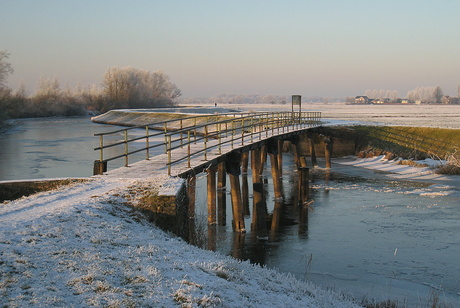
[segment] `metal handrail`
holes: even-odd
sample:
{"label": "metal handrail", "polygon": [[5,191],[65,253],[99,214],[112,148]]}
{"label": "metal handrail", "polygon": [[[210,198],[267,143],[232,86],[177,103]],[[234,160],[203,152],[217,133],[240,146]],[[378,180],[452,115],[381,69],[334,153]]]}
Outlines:
{"label": "metal handrail", "polygon": [[[94,134],[100,138],[100,146],[93,149],[100,152],[100,158],[94,163],[103,163],[125,157],[125,166],[129,165],[128,156],[146,150],[146,160],[150,159],[149,150],[158,147],[164,147],[164,152],[168,157],[168,174],[171,174],[171,165],[175,164],[188,158],[188,167],[190,167],[190,157],[204,152],[204,159],[207,160],[207,154],[209,150],[218,147],[220,155],[222,145],[231,143],[232,150],[236,142],[240,142],[244,146],[245,138],[250,137],[249,142],[253,142],[254,137],[257,133],[261,141],[263,131],[268,136],[269,129],[274,134],[284,133],[289,125],[294,129],[302,129],[305,125],[318,124],[321,119],[321,112],[263,112],[261,113],[222,114],[194,116],[157,122],[146,125],[130,127],[109,132]],[[103,159],[103,150],[115,146],[124,146],[123,154]],[[119,133],[123,132],[124,137],[122,141],[104,145],[103,137]],[[145,128],[147,133],[143,136],[128,139],[128,131],[136,128]],[[146,139],[146,146],[140,149],[129,151],[129,143],[143,139]],[[172,151],[187,146],[187,156],[172,160]],[[204,117],[209,118],[215,117],[222,120],[197,124],[197,120]],[[164,141],[149,145],[149,138],[164,135]],[[192,151],[192,146],[202,141],[204,148]],[[192,121],[190,125],[184,127],[184,121]],[[151,134],[149,130],[160,130],[162,131]],[[170,125],[176,121],[177,125]],[[211,140],[216,142],[209,144]]]}

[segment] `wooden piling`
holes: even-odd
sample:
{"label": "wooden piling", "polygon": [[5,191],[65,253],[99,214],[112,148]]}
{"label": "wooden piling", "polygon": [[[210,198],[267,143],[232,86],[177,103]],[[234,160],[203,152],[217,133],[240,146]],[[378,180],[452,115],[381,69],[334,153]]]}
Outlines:
{"label": "wooden piling", "polygon": [[308,199],[309,185],[309,168],[305,167],[301,167],[300,170],[299,174],[300,184],[299,191],[300,189],[300,198],[299,200],[302,205],[306,204]]}
{"label": "wooden piling", "polygon": [[216,225],[208,225],[207,230],[207,250],[214,251],[216,251],[217,237],[217,232]]}
{"label": "wooden piling", "polygon": [[313,167],[317,167],[318,166],[317,162],[315,149],[313,136],[312,133],[308,132],[307,137],[308,135],[309,143],[310,152],[312,164]]}
{"label": "wooden piling", "polygon": [[302,206],[300,207],[299,218],[299,227],[298,229],[299,235],[307,235],[308,233],[308,213],[309,209],[308,206]]}
{"label": "wooden piling", "polygon": [[240,163],[241,159],[241,153],[234,151],[229,154],[225,162],[226,164],[226,168],[230,183],[233,219],[233,230],[237,232],[246,232],[244,219],[243,212],[243,206],[242,202],[241,189],[239,177],[241,173]]}
{"label": "wooden piling", "polygon": [[279,168],[277,154],[275,154],[269,153],[271,165],[271,171],[273,183],[275,198],[277,200],[282,199],[282,192],[281,181],[280,170]]}
{"label": "wooden piling", "polygon": [[242,170],[242,174],[247,174],[248,169],[249,153],[250,152],[244,152],[241,154],[241,158],[242,162],[241,164]]}
{"label": "wooden piling", "polygon": [[308,199],[309,185],[309,169],[307,166],[306,160],[304,156],[300,156],[299,161],[300,167],[298,171],[298,201],[300,205],[302,205],[306,204]]}
{"label": "wooden piling", "polygon": [[269,139],[266,144],[268,153],[270,157],[271,169],[273,183],[274,189],[275,199],[277,200],[282,198],[282,187],[281,174],[279,164],[279,160],[278,155],[283,155],[279,150],[279,142],[275,139]]}
{"label": "wooden piling", "polygon": [[233,227],[234,231],[239,232],[245,232],[245,225],[243,213],[243,209],[240,184],[239,175],[235,175],[229,174],[230,183],[231,187],[231,195],[233,215]]}
{"label": "wooden piling", "polygon": [[260,148],[260,161],[259,166],[260,166],[259,170],[259,174],[262,175],[264,170],[265,164],[267,161],[267,147],[268,146],[264,145]]}
{"label": "wooden piling", "polygon": [[298,147],[298,143],[291,142],[291,150],[293,154],[294,160],[295,166],[296,164],[296,169],[299,170],[300,166],[299,157],[298,153],[299,153]]}
{"label": "wooden piling", "polygon": [[242,196],[243,208],[243,212],[244,216],[248,216],[250,215],[249,200],[249,190],[248,179],[247,174],[242,174]]}
{"label": "wooden piling", "polygon": [[245,239],[246,234],[242,233],[234,233],[233,236],[234,236],[233,241],[233,245],[232,249],[231,256],[236,259],[243,259],[243,255]]}
{"label": "wooden piling", "polygon": [[281,217],[282,203],[279,201],[275,201],[272,218],[271,225],[271,233],[274,233],[278,231],[279,229]]}
{"label": "wooden piling", "polygon": [[331,159],[333,147],[333,139],[328,137],[327,136],[324,140],[325,146],[325,152],[326,168],[329,169],[331,168]]}
{"label": "wooden piling", "polygon": [[218,213],[217,216],[218,224],[222,226],[226,226],[226,173],[225,162],[222,162],[218,164],[218,170],[217,197],[217,209]]}
{"label": "wooden piling", "polygon": [[107,162],[105,161],[95,160],[97,161],[94,161],[93,171],[93,175],[101,175],[105,172],[107,171]]}
{"label": "wooden piling", "polygon": [[263,187],[262,178],[260,174],[261,164],[261,149],[256,149],[251,152],[251,167],[252,171],[253,193],[253,208],[251,230],[253,231],[266,232],[267,227],[266,224],[266,205],[263,191]]}
{"label": "wooden piling", "polygon": [[277,156],[278,162],[279,174],[282,179],[283,173],[283,154],[282,156],[283,150],[283,146],[284,142],[282,139],[278,139],[280,140],[277,140],[277,144],[278,152],[277,150],[278,155]]}
{"label": "wooden piling", "polygon": [[216,168],[213,166],[209,166],[207,170],[207,200],[208,220],[208,225],[211,225],[216,223]]}

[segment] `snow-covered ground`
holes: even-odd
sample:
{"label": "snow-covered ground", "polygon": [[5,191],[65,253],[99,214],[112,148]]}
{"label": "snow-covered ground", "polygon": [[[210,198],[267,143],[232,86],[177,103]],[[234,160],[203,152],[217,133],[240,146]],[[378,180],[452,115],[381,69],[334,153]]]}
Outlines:
{"label": "snow-covered ground", "polygon": [[[308,103],[302,102],[302,111],[317,111],[322,112],[322,118],[334,121],[341,120],[349,121],[353,123],[363,123],[381,125],[393,125],[448,128],[460,129],[460,105],[355,105],[348,105],[344,103]],[[289,104],[282,105],[278,104],[256,104],[252,105],[232,104],[220,104],[215,111],[222,112],[220,108],[224,108],[245,111],[291,111],[293,107]],[[212,114],[214,106],[204,105]]]}
{"label": "snow-covered ground", "polygon": [[[152,178],[140,171],[144,162],[130,166],[130,175],[139,166],[138,178],[123,177],[123,172],[117,172],[115,176],[99,176],[88,182],[34,195],[0,205],[0,305],[10,307],[81,307],[90,306],[125,307],[254,307],[357,307],[353,303],[332,292],[327,291],[284,274],[194,247],[175,237],[162,231],[149,222],[137,211],[126,206],[126,201],[137,202],[127,192],[134,187],[141,189],[160,189],[158,184],[168,182],[166,178],[158,177]],[[171,181],[167,186],[174,187],[178,181]]]}
{"label": "snow-covered ground", "polygon": [[375,171],[375,170],[383,172],[382,176],[403,180],[422,181],[432,183],[443,183],[458,186],[460,185],[460,176],[442,175],[434,173],[434,167],[440,164],[445,164],[448,162],[442,161],[438,161],[431,159],[427,159],[416,162],[418,163],[428,165],[428,167],[412,167],[407,165],[399,164],[399,159],[387,160],[383,154],[382,156],[367,158],[357,158],[353,156],[336,159],[334,161],[335,164],[351,166],[367,169]]}

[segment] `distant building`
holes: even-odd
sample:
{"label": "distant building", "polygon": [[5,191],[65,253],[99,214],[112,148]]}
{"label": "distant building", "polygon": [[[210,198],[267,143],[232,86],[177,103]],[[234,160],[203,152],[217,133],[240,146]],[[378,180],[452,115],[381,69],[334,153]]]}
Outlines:
{"label": "distant building", "polygon": [[390,103],[390,99],[388,98],[382,98],[378,99],[374,99],[373,102],[375,104],[386,104]]}
{"label": "distant building", "polygon": [[441,99],[441,103],[446,104],[458,104],[460,103],[460,99],[459,97],[443,96]]}
{"label": "distant building", "polygon": [[369,104],[369,98],[366,96],[356,96],[355,99],[355,104]]}

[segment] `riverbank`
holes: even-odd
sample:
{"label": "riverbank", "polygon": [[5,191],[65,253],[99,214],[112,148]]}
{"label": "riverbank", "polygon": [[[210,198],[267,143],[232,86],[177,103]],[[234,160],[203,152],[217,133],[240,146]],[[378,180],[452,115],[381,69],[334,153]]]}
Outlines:
{"label": "riverbank", "polygon": [[[2,273],[0,284],[1,304],[8,306],[148,306],[171,307],[182,305],[193,307],[201,306],[228,307],[293,307],[297,306],[318,307],[358,307],[335,292],[323,290],[310,283],[302,282],[291,276],[194,247],[175,237],[160,230],[137,211],[125,205],[135,201],[129,192],[148,183],[151,189],[174,187],[177,183],[163,184],[168,181],[163,175],[152,178],[150,174],[143,172],[146,162],[140,162],[130,167],[130,171],[137,174],[138,178],[127,178],[118,173],[114,176],[100,176],[87,183],[82,183],[1,204],[0,209],[0,248],[1,258],[0,269]],[[133,172],[137,167],[139,172]]]}
{"label": "riverbank", "polygon": [[[353,156],[338,158],[333,160],[333,168],[334,172],[340,172],[368,177],[415,181],[425,182],[435,184],[441,184],[456,187],[460,187],[460,175],[442,175],[435,172],[436,167],[440,165],[442,162],[429,159],[421,160],[416,162],[420,165],[429,165],[425,167],[417,167],[399,164],[399,159],[387,159],[384,155],[366,158],[360,158]],[[446,195],[445,192],[439,195]],[[345,165],[347,168],[342,170]]]}

